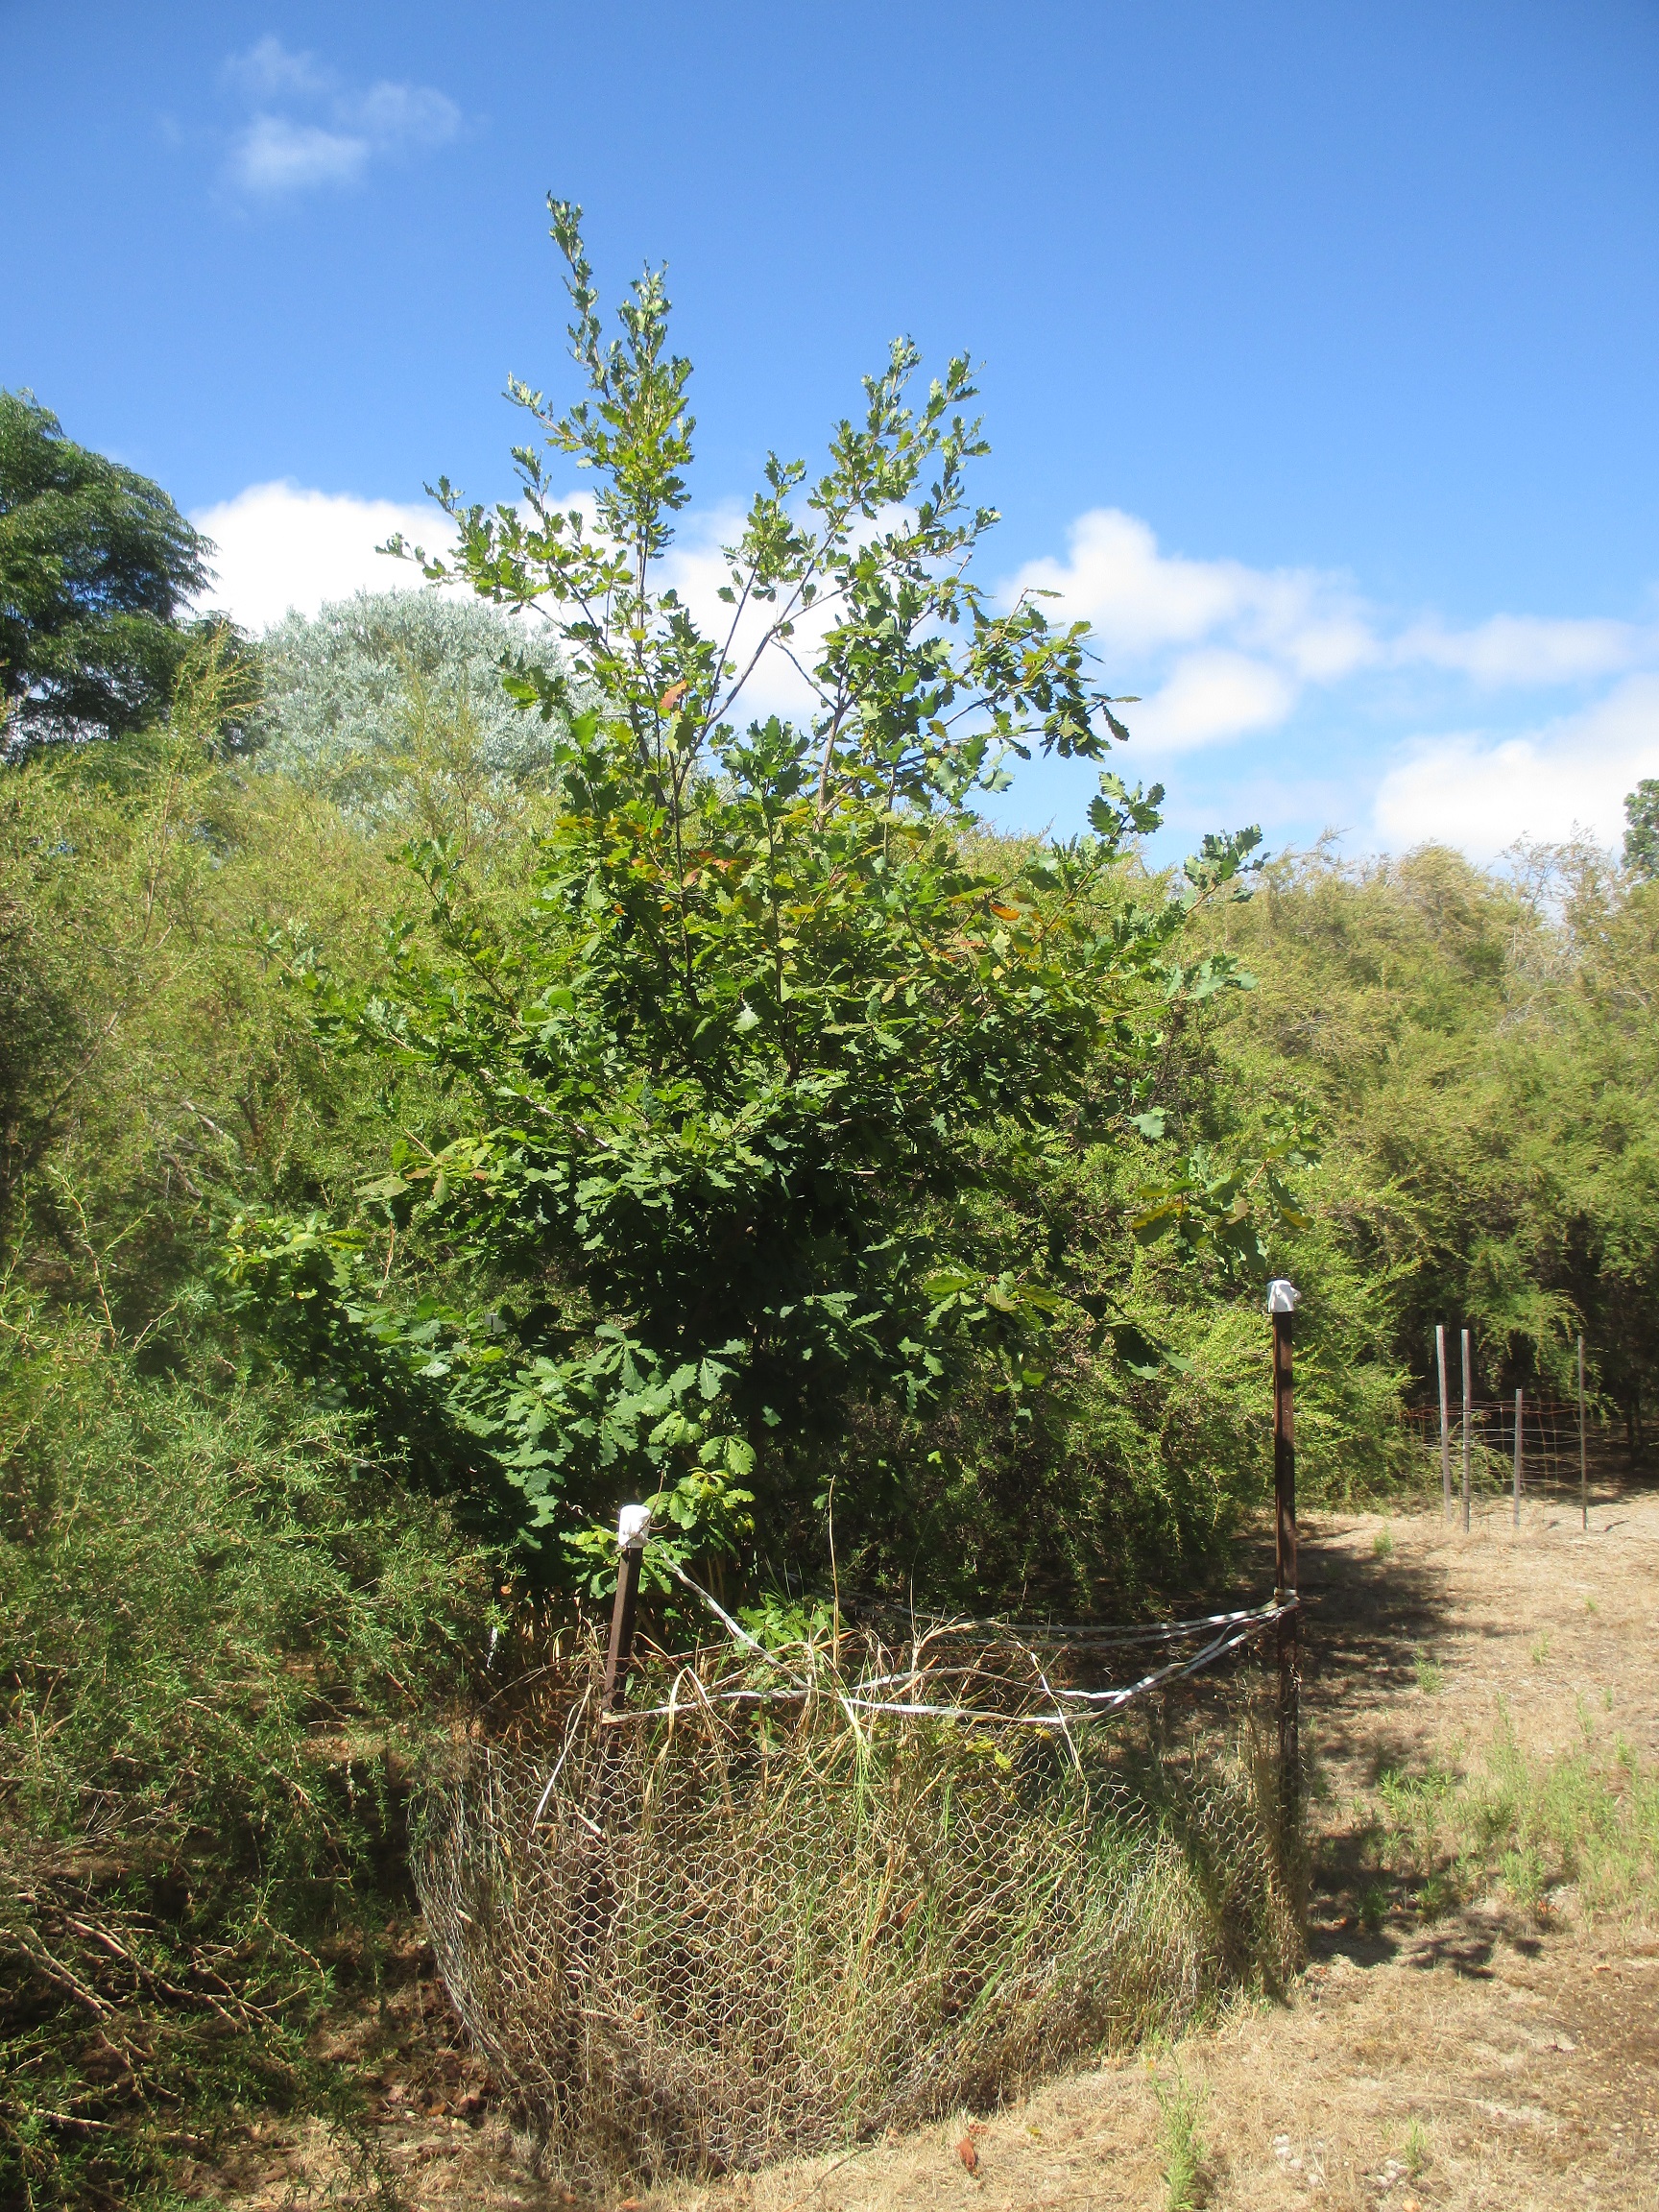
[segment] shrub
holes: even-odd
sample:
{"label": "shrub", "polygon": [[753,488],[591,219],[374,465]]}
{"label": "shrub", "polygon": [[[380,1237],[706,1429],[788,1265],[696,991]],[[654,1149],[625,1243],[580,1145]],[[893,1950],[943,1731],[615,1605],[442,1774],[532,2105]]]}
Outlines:
{"label": "shrub", "polygon": [[330,800],[360,828],[464,836],[515,820],[524,797],[549,788],[562,719],[550,721],[515,704],[503,686],[504,671],[521,665],[556,681],[561,663],[556,642],[536,617],[514,621],[472,597],[425,589],[368,593],[324,605],[314,618],[292,612],[266,633],[258,647],[263,694],[249,730],[261,767]]}
{"label": "shrub", "polygon": [[324,1417],[268,1374],[257,1394],[201,1373],[144,1378],[94,1330],[46,1318],[11,1298],[0,1327],[0,1674],[8,1698],[7,1766],[0,1817],[0,2199],[40,2207],[115,2201],[185,2152],[203,2153],[237,2102],[280,2105],[326,2102],[340,2086],[308,2054],[307,2033],[343,1983],[371,1979],[384,1896],[398,1894],[403,1790],[412,1752],[469,1676],[490,1600],[482,1564],[445,1520],[364,1454],[349,1421]]}

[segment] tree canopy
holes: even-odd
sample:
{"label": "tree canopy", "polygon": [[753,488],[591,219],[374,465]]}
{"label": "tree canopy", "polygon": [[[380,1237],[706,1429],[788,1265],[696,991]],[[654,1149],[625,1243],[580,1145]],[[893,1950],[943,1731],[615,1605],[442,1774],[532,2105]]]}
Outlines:
{"label": "tree canopy", "polygon": [[[1085,1290],[1065,1250],[987,1228],[996,1196],[1040,1184],[1078,1145],[1118,1140],[1139,1109],[1165,1006],[1241,980],[1225,952],[1183,960],[1180,941],[1196,905],[1237,888],[1257,832],[1212,840],[1176,887],[1135,896],[1126,864],[1159,802],[1104,771],[1087,836],[1019,854],[971,854],[972,804],[1035,749],[1102,761],[1124,729],[1090,673],[1085,625],[1052,628],[1033,596],[998,610],[971,576],[971,557],[997,516],[968,498],[965,472],[985,449],[965,358],[911,406],[916,351],[899,341],[817,475],[774,456],[727,563],[719,627],[707,631],[661,571],[692,459],[687,363],[667,351],[668,299],[656,273],[637,280],[607,343],[573,206],[550,204],[576,315],[569,336],[589,395],[565,413],[514,387],[551,447],[596,482],[594,517],[552,499],[538,448],[517,451],[525,502],[486,513],[440,486],[461,536],[453,570],[495,603],[548,613],[566,663],[520,662],[510,684],[526,708],[569,720],[556,752],[562,798],[530,856],[530,899],[508,912],[481,906],[449,839],[425,839],[410,855],[427,902],[426,928],[399,922],[384,976],[368,990],[305,944],[283,950],[326,1038],[432,1070],[454,1104],[454,1134],[437,1150],[401,1142],[366,1194],[404,1224],[416,1211],[475,1254],[485,1293],[476,1311],[421,1312],[411,1351],[494,1448],[557,1555],[604,1538],[618,1490],[649,1494],[704,1546],[732,1540],[755,1502],[815,1529],[825,1474],[863,1407],[931,1415],[986,1346],[1014,1398],[1039,1377],[1046,1317],[1080,1306],[1104,1341],[1148,1355],[1132,1310],[1106,1289]],[[315,1230],[251,1228],[238,1264],[249,1284],[311,1261]],[[769,651],[800,676],[802,711],[739,722],[746,689]],[[1192,1226],[1201,1213],[1194,1185],[1157,1217]],[[383,1341],[399,1326],[383,1305],[372,1322]]]}
{"label": "tree canopy", "polygon": [[155,482],[67,439],[57,418],[28,392],[0,391],[0,695],[21,736],[131,733],[155,722],[164,710],[186,645],[181,621],[191,596],[205,586],[210,546]]}
{"label": "tree canopy", "polygon": [[1623,860],[1626,868],[1647,878],[1659,878],[1659,779],[1643,779],[1623,802],[1627,826],[1623,843]]}
{"label": "tree canopy", "polygon": [[497,815],[517,797],[547,785],[562,724],[519,711],[502,685],[502,668],[524,658],[552,676],[561,666],[557,643],[542,624],[514,621],[471,594],[406,589],[367,592],[323,606],[313,618],[293,611],[259,640],[261,697],[249,732],[261,766],[325,795],[362,828],[460,831],[469,817]]}

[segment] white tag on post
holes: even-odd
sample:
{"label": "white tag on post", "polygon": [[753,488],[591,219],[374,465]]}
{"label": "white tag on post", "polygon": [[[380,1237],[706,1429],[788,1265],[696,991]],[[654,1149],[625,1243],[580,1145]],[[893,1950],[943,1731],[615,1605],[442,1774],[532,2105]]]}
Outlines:
{"label": "white tag on post", "polygon": [[619,1542],[624,1549],[641,1548],[649,1535],[652,1515],[646,1505],[635,1503],[622,1506],[619,1513],[618,1531]]}
{"label": "white tag on post", "polygon": [[1288,1279],[1277,1278],[1270,1281],[1267,1286],[1266,1308],[1270,1314],[1292,1313],[1300,1303],[1300,1293]]}

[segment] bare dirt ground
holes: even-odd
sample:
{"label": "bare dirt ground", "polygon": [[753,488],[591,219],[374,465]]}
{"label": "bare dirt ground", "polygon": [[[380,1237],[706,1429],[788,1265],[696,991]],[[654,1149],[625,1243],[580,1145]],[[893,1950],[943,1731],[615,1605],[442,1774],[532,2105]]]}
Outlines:
{"label": "bare dirt ground", "polygon": [[[1154,2212],[1166,2204],[1164,2101],[1178,2082],[1195,2104],[1204,2166],[1191,2201],[1220,2212],[1267,2212],[1306,2204],[1360,2212],[1562,2212],[1584,2206],[1659,2212],[1659,1928],[1608,1919],[1588,1923],[1568,1895],[1532,1916],[1494,1895],[1429,1926],[1376,1887],[1375,1784],[1382,1770],[1457,1761],[1492,1738],[1504,1701],[1520,1746],[1532,1757],[1623,1739],[1644,1765],[1659,1759],[1659,1495],[1600,1486],[1583,1534],[1575,1504],[1528,1503],[1518,1534],[1503,1504],[1465,1536],[1433,1514],[1317,1516],[1303,1525],[1302,1584],[1309,1604],[1304,1735],[1312,1764],[1310,1961],[1285,2003],[1249,2004],[1167,2050],[1066,2079],[994,2115],[962,2115],[920,2134],[724,2182],[653,2190],[633,2200],[650,2212],[900,2212],[900,2207],[981,2207],[983,2212]],[[404,1993],[379,2091],[349,2173],[341,2168],[341,2138],[319,2128],[251,2156],[230,2200],[260,2208],[327,2201],[491,2211],[570,2202],[522,2166],[475,2066],[439,2025],[442,1999],[418,1976]]]}

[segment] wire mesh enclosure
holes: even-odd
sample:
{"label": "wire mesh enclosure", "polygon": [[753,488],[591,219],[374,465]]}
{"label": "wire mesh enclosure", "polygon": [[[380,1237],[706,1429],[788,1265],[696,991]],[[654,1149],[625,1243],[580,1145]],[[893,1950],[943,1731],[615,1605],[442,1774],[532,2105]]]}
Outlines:
{"label": "wire mesh enclosure", "polygon": [[428,1791],[415,1866],[427,1924],[456,2008],[511,2096],[545,2138],[550,2168],[578,2182],[751,2166],[1007,2096],[1053,2067],[1199,2017],[1229,1985],[1278,1984],[1297,1963],[1301,1937],[1295,1844],[1284,1836],[1265,1677],[1242,1653],[1196,1691],[1155,1691],[1109,1721],[1056,1703],[1070,1680],[1102,1672],[1100,1648],[1036,1647],[981,1630],[942,1632],[899,1653],[861,1638],[760,1659],[727,1647],[636,1673],[628,1713],[601,1719],[600,1652],[584,1647],[548,1671],[533,1712],[497,1737],[459,1740]]}
{"label": "wire mesh enclosure", "polygon": [[[1502,1511],[1515,1485],[1519,1432],[1522,1493],[1567,1504],[1579,1498],[1585,1461],[1599,1471],[1617,1440],[1612,1426],[1596,1410],[1581,1423],[1576,1403],[1525,1396],[1518,1407],[1514,1397],[1470,1402],[1467,1421],[1471,1491],[1479,1512]],[[1441,1449],[1440,1415],[1435,1407],[1405,1409],[1401,1423],[1438,1467]],[[1462,1403],[1455,1399],[1450,1407],[1446,1431],[1452,1488],[1460,1489],[1465,1422]]]}

